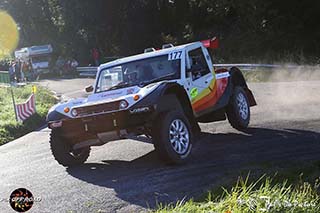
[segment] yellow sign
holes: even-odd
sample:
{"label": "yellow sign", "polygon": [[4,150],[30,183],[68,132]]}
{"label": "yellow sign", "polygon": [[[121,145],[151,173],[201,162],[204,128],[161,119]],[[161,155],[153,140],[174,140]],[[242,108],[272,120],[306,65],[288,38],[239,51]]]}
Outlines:
{"label": "yellow sign", "polygon": [[32,87],[32,93],[35,94],[36,94],[37,90],[37,88],[34,84]]}

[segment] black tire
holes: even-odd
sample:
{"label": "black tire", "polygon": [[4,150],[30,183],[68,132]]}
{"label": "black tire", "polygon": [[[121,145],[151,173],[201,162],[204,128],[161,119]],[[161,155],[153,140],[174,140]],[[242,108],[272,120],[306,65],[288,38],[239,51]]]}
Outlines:
{"label": "black tire", "polygon": [[238,87],[235,87],[226,110],[227,114],[228,120],[232,127],[238,130],[243,130],[247,128],[249,124],[250,120],[250,106],[247,95],[242,87],[236,86]]}
{"label": "black tire", "polygon": [[50,137],[50,145],[52,153],[54,157],[58,162],[60,164],[66,167],[70,167],[82,164],[86,161],[89,156],[90,152],[90,147],[84,148],[74,151],[72,150],[72,146],[67,142],[65,138],[61,137],[60,133],[59,135],[59,130],[52,130]]}
{"label": "black tire", "polygon": [[[153,127],[153,141],[155,149],[161,159],[165,162],[171,164],[180,164],[186,162],[191,153],[194,138],[191,126],[189,121],[183,113],[179,111],[170,111],[160,115],[160,117],[155,123]],[[181,124],[181,130],[180,132],[173,127],[177,127]],[[175,134],[170,134],[170,132],[175,131]],[[187,134],[183,133],[187,130]],[[172,135],[177,134],[174,136]]]}

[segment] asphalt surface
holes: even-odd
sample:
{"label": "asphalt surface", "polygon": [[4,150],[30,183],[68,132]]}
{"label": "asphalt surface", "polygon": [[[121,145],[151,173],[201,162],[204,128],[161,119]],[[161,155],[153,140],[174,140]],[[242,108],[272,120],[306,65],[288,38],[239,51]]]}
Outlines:
{"label": "asphalt surface", "polygon": [[[29,189],[35,197],[40,197],[42,202],[36,202],[30,212],[137,212],[156,207],[158,203],[167,203],[192,197],[200,196],[212,187],[218,187],[228,179],[236,179],[238,175],[250,170],[264,172],[266,162],[274,167],[287,167],[301,165],[320,160],[320,81],[310,81],[308,82],[273,83],[261,83],[249,84],[256,97],[259,105],[251,109],[251,125],[247,132],[240,132],[231,128],[227,121],[201,125],[203,132],[189,162],[182,166],[167,166],[158,160],[152,144],[129,140],[123,140],[109,143],[101,147],[94,147],[88,160],[83,166],[67,169],[59,165],[54,159],[49,148],[48,138],[50,131],[46,129],[32,133],[0,147],[0,212],[13,212],[6,200],[14,189],[22,187]],[[75,80],[65,80],[45,81],[41,83],[65,97],[84,96],[83,87],[93,82],[93,79],[77,79]]]}

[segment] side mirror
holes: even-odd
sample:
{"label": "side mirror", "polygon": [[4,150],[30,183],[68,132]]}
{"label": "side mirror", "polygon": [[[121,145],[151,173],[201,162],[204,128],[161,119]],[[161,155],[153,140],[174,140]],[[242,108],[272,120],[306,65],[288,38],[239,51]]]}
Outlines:
{"label": "side mirror", "polygon": [[93,91],[94,89],[92,85],[85,87],[85,91],[88,93],[94,92]]}

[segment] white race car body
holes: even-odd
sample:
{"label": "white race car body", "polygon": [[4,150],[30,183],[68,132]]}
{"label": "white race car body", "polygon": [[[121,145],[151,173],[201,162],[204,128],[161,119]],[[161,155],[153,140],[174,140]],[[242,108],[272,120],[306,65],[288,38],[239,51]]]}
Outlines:
{"label": "white race car body", "polygon": [[48,113],[47,120],[49,128],[53,129],[61,137],[65,139],[75,148],[101,144],[101,134],[108,134],[107,141],[123,137],[124,133],[139,135],[143,134],[151,137],[156,130],[153,126],[162,120],[164,115],[168,115],[168,112],[178,112],[186,118],[192,132],[200,132],[199,122],[212,122],[226,119],[226,110],[229,104],[236,86],[241,87],[244,93],[248,98],[250,106],[254,106],[256,102],[239,69],[235,68],[227,69],[214,69],[211,57],[206,47],[207,43],[198,42],[174,47],[170,45],[164,49],[145,53],[120,59],[101,65],[98,69],[95,85],[86,88],[86,92],[94,92],[86,98],[72,99],[66,102],[55,105]]}

